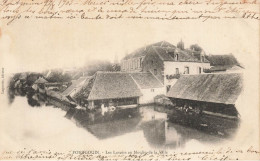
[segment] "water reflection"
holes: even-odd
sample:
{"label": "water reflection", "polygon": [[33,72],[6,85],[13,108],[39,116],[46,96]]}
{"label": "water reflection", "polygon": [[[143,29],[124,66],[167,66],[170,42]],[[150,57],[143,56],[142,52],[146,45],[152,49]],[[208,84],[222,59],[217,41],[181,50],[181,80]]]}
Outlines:
{"label": "water reflection", "polygon": [[[169,121],[169,116],[164,112],[159,112],[153,109],[157,106],[149,106],[120,110],[116,109],[116,110],[112,112],[108,112],[103,115],[99,109],[94,112],[69,107],[69,106],[51,98],[41,94],[28,91],[11,91],[10,94],[11,102],[15,102],[15,96],[25,96],[24,99],[27,99],[28,104],[32,107],[50,106],[63,109],[66,113],[65,117],[75,123],[79,128],[83,128],[89,132],[92,136],[97,138],[101,140],[114,138],[117,137],[122,137],[123,135],[132,133],[139,132],[143,133],[143,139],[148,143],[150,147],[157,148],[179,148],[185,146],[186,143],[191,140],[196,140],[202,143],[213,143],[221,141],[223,139],[216,136],[208,134],[198,130],[173,123]],[[126,143],[133,138],[127,138]]]}

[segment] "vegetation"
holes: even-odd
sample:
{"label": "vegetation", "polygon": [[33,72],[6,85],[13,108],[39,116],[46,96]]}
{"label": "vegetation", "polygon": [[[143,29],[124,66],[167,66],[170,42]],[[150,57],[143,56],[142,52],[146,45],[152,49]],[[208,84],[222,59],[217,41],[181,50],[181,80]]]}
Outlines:
{"label": "vegetation", "polygon": [[194,44],[190,46],[191,51],[192,50],[201,52],[203,50],[202,47],[201,48],[198,44]]}
{"label": "vegetation", "polygon": [[94,61],[96,62],[92,62],[92,63],[85,66],[83,70],[87,73],[87,75],[91,76],[95,74],[98,71],[120,71],[120,65],[118,64],[114,64],[108,61]]}
{"label": "vegetation", "polygon": [[49,82],[70,82],[72,78],[70,77],[72,76],[66,73],[64,74],[63,75],[62,71],[54,71],[45,79]]}

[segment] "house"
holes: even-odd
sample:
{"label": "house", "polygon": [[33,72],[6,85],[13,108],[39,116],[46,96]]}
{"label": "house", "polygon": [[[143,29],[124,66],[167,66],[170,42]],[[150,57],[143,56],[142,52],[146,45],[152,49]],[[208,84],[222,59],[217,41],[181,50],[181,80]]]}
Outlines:
{"label": "house", "polygon": [[211,68],[205,71],[205,72],[210,73],[227,72],[231,73],[236,72],[240,72],[244,69],[234,56],[233,54],[229,54],[225,55],[210,55],[206,56],[207,58],[210,62]]}
{"label": "house", "polygon": [[89,108],[92,109],[96,107],[100,107],[103,103],[105,107],[112,106],[130,105],[134,105],[139,103],[139,97],[143,95],[137,85],[128,73],[105,72],[97,72],[95,76],[95,80],[92,88],[87,99],[89,102]]}
{"label": "house", "polygon": [[121,71],[128,72],[134,71],[135,72],[140,72],[142,71],[142,67],[143,61],[146,56],[149,52],[148,51],[151,47],[155,46],[166,47],[175,47],[174,45],[170,44],[171,43],[164,41],[160,41],[162,42],[159,42],[145,46],[136,50],[133,52],[127,55],[122,59],[121,64]]}
{"label": "house", "polygon": [[148,72],[141,72],[143,73],[137,72],[139,73],[129,73],[129,74],[135,82],[143,95],[139,98],[139,104],[145,104],[154,103],[154,97],[160,94],[164,94],[164,86],[152,73]]}
{"label": "house", "polygon": [[[168,91],[172,85],[176,82],[180,75],[185,74],[183,75],[192,74],[200,74],[204,73],[203,70],[206,69],[210,68],[210,65],[207,59],[204,59],[205,55],[201,55],[200,57],[197,57],[184,51],[179,49],[180,48],[171,48],[159,47],[153,46],[149,51],[149,55],[148,55],[144,58],[143,67],[143,71],[148,71],[152,73],[163,83],[166,88],[166,92],[169,92]],[[205,54],[202,51],[201,54]]]}
{"label": "house", "polygon": [[133,71],[146,72],[150,72],[164,85],[165,91],[164,93],[166,94],[172,86],[182,74],[200,74],[204,73],[204,70],[210,68],[210,63],[206,58],[205,51],[199,51],[184,49],[184,44],[182,41],[178,43],[177,47],[167,42],[164,41],[157,43],[144,47],[125,57],[122,61],[122,71],[129,72]]}
{"label": "house", "polygon": [[44,77],[39,77],[34,83],[32,87],[33,89],[42,93],[45,93],[45,85],[48,81],[43,78]]}
{"label": "house", "polygon": [[104,72],[98,71],[89,81],[89,83],[85,84],[83,88],[78,92],[74,95],[74,99],[80,102],[85,102],[82,104],[88,105],[89,109],[99,108],[102,104],[106,107],[110,106],[114,106],[122,108],[129,107],[133,106],[134,107],[140,104],[144,104],[153,103],[154,101],[153,97],[160,94],[164,94],[164,87],[159,80],[150,73],[116,72]]}
{"label": "house", "polygon": [[79,91],[84,84],[89,78],[90,77],[80,77],[80,78],[76,80],[72,80],[72,84],[64,91],[62,93],[63,96],[68,96],[73,97],[75,94],[76,93]]}
{"label": "house", "polygon": [[242,91],[243,85],[242,74],[238,73],[227,73],[225,74],[214,74],[192,75],[185,75],[181,76],[176,83],[170,90],[167,95],[172,101],[175,105],[175,106],[180,108],[180,109],[188,111],[188,110],[195,111],[195,113],[201,113],[201,112],[224,117],[228,118],[235,117],[239,115],[236,107],[236,103]]}

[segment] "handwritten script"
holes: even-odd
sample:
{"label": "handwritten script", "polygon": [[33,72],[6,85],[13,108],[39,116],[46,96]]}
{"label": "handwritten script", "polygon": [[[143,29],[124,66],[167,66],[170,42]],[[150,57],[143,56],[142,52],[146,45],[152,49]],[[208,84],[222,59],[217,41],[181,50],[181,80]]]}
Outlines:
{"label": "handwritten script", "polygon": [[192,159],[205,160],[234,160],[241,159],[242,156],[250,156],[255,158],[259,158],[260,152],[255,149],[253,146],[246,149],[238,149],[227,147],[229,148],[221,148],[214,150],[204,151],[182,152],[177,152],[173,151],[169,152],[164,150],[151,150],[147,151],[143,150],[139,151],[91,151],[88,150],[84,151],[76,151],[60,152],[48,150],[23,149],[18,151],[3,151],[0,155],[0,159],[31,159],[29,160],[36,159],[44,159],[67,160],[94,160],[92,159],[99,160],[188,160]]}
{"label": "handwritten script", "polygon": [[8,25],[20,20],[41,19],[46,20],[61,19],[66,19],[73,20],[71,19],[86,20],[97,20],[134,19],[143,19],[150,20],[148,19],[165,20],[169,21],[172,20],[192,20],[197,19],[204,22],[211,19],[217,20],[220,19],[241,19],[260,20],[259,11],[259,0],[2,0],[0,3],[0,20],[4,21]]}

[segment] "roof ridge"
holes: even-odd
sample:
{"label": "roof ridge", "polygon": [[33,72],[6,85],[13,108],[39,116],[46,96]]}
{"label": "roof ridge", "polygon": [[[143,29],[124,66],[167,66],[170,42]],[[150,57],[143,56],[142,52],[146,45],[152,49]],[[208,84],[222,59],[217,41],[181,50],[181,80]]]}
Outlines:
{"label": "roof ridge", "polygon": [[153,76],[154,77],[155,77],[158,82],[163,86],[165,85],[153,74],[153,73],[149,71]]}
{"label": "roof ridge", "polygon": [[157,46],[152,46],[152,48],[155,52],[160,58],[163,62],[164,60],[162,56],[161,56],[155,48]]}
{"label": "roof ridge", "polygon": [[92,95],[91,94],[93,95],[93,88],[97,81],[96,82],[97,77],[97,73],[93,75],[94,79],[93,77],[94,81],[94,83],[93,83],[90,91],[87,99],[90,99],[88,98]]}
{"label": "roof ridge", "polygon": [[133,77],[130,73],[129,75],[135,83],[139,89],[142,89],[135,79]]}

